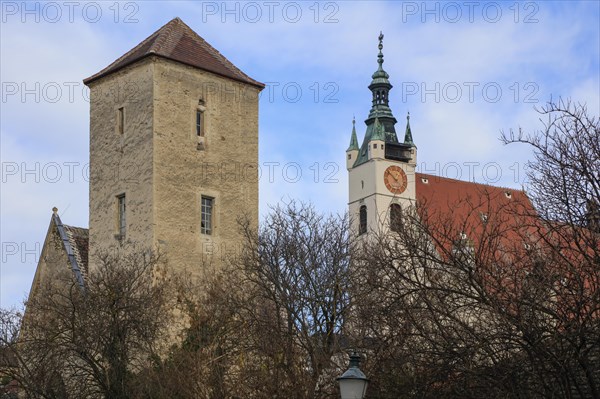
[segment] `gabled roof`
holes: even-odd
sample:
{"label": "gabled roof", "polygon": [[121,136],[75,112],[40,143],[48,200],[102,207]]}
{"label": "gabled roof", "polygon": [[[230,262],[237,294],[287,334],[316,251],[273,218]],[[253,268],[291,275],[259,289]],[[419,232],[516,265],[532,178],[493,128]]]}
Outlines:
{"label": "gabled roof", "polygon": [[[85,291],[85,280],[88,273],[88,264],[89,230],[84,228],[75,227],[63,224],[58,214],[58,209],[54,207],[49,226],[29,294],[29,301],[36,297],[38,294],[40,286],[47,284],[47,282],[71,274],[74,282],[79,286],[82,291]],[[23,323],[25,324],[29,314],[27,306],[23,319]],[[64,270],[67,275],[62,275]],[[54,254],[49,257],[48,254]],[[65,257],[67,261],[65,265]],[[68,271],[64,269],[68,267]]]}
{"label": "gabled roof", "polygon": [[87,85],[94,81],[134,63],[146,57],[153,55],[165,58],[242,82],[253,85],[262,89],[266,85],[251,78],[240,70],[196,33],[178,17],[170,21],[136,46],[104,69],[82,81]]}

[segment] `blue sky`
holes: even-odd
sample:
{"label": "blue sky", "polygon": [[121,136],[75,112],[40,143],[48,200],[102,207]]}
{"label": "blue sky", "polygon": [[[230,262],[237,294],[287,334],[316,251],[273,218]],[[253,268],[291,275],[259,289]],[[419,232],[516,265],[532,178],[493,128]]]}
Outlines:
{"label": "blue sky", "polygon": [[398,121],[397,131],[404,131],[406,113],[410,111],[413,136],[418,148],[418,171],[515,188],[525,186],[524,169],[530,154],[526,147],[503,147],[498,139],[501,130],[521,127],[529,132],[542,126],[534,109],[552,98],[567,97],[587,104],[591,114],[600,115],[600,4],[596,1],[485,2],[383,1],[298,2],[288,1],[262,2],[136,2],[37,2],[3,1],[0,40],[2,189],[0,199],[2,262],[0,266],[0,307],[19,305],[29,290],[53,206],[57,206],[64,224],[88,227],[88,188],[89,104],[82,80],[106,66],[174,17],[179,17],[247,74],[267,85],[260,98],[260,207],[263,215],[271,204],[291,198],[311,201],[322,211],[344,212],[348,198],[344,152],[349,142],[353,115],[356,119],[360,142],[370,106],[368,83],[377,66],[377,36],[383,30],[385,66],[393,86],[389,102]]}

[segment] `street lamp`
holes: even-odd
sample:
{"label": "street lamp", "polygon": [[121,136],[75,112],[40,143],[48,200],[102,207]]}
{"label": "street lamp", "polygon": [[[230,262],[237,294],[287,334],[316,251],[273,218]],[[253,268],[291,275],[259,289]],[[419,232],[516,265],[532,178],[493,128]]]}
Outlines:
{"label": "street lamp", "polygon": [[341,396],[342,399],[363,399],[365,395],[367,387],[369,381],[363,372],[359,369],[360,361],[360,356],[354,351],[350,356],[350,361],[348,370],[341,376],[337,380],[339,381]]}

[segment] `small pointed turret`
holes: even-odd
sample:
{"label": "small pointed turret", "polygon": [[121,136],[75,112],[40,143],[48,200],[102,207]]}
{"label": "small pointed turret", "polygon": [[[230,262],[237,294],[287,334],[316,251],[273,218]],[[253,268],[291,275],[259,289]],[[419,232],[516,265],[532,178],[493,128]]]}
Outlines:
{"label": "small pointed turret", "polygon": [[405,136],[404,140],[404,144],[415,146],[415,143],[414,145],[412,134],[410,126],[410,114],[408,111],[407,118],[407,122]]}
{"label": "small pointed turret", "polygon": [[355,125],[355,120],[353,117],[352,126],[353,124],[351,138],[349,148],[348,146],[347,152],[350,151],[354,150],[358,151],[359,150],[357,137]]}
{"label": "small pointed turret", "polygon": [[347,169],[350,170],[353,166],[358,156],[359,150],[358,142],[356,132],[355,124],[355,120],[353,117],[352,126],[353,124],[351,138],[349,147],[346,151],[347,155]]}

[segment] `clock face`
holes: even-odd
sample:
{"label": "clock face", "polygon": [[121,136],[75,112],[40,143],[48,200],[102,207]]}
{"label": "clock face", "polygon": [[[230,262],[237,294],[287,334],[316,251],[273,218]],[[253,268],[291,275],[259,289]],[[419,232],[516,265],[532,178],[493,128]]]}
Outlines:
{"label": "clock face", "polygon": [[384,175],[384,182],[386,186],[389,191],[395,194],[399,194],[403,193],[406,189],[407,185],[407,177],[403,169],[397,166],[390,166],[385,170]]}

